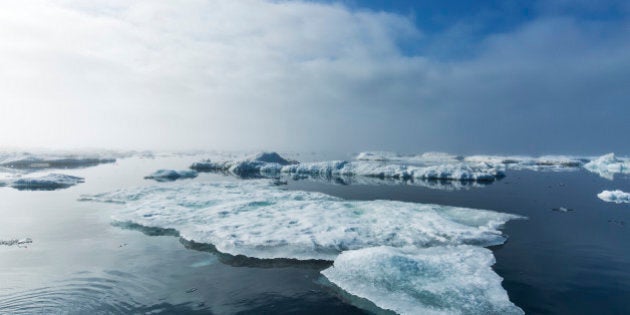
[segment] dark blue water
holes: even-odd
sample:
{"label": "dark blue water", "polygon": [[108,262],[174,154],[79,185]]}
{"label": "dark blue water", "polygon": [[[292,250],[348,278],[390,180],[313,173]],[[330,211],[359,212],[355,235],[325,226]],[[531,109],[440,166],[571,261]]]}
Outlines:
{"label": "dark blue water", "polygon": [[[34,241],[26,248],[0,247],[0,313],[48,314],[123,313],[276,314],[363,314],[374,307],[365,302],[357,308],[357,302],[324,281],[319,272],[330,266],[329,262],[298,262],[290,260],[260,260],[217,253],[211,245],[185,242],[179,239],[174,231],[149,229],[140,227],[112,225],[110,217],[115,206],[76,202],[80,194],[101,192],[123,187],[154,184],[141,178],[159,168],[185,168],[198,158],[172,158],[168,159],[126,159],[114,164],[66,172],[86,178],[86,183],[66,190],[29,192],[0,187],[0,237],[30,237]],[[408,185],[342,185],[304,180],[287,182],[288,189],[318,191],[348,199],[361,200],[387,199],[479,208],[526,215],[529,219],[509,222],[503,231],[510,236],[506,244],[493,248],[497,261],[494,270],[504,278],[503,285],[514,303],[530,314],[630,314],[630,206],[606,203],[595,197],[602,189],[621,189],[630,192],[630,179],[621,177],[610,181],[584,171],[554,173],[550,172],[512,171],[504,179],[482,188],[454,191],[443,191]],[[237,180],[219,175],[203,174],[196,181]],[[571,209],[567,212],[553,211],[560,207]]]}

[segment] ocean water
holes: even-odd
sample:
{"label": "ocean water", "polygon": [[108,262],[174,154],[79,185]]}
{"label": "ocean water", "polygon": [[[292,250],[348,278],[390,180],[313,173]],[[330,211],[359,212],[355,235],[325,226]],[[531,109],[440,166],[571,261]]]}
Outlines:
{"label": "ocean water", "polygon": [[[31,238],[33,242],[25,247],[0,246],[0,313],[45,314],[173,313],[226,314],[347,314],[386,313],[368,301],[351,296],[330,283],[319,273],[333,264],[325,261],[265,260],[221,254],[211,245],[183,241],[174,231],[113,223],[111,218],[120,205],[77,201],[82,195],[100,193],[122,188],[160,184],[142,178],[160,168],[185,169],[201,157],[129,158],[91,168],[68,170],[62,173],[84,177],[85,183],[63,190],[49,191],[21,191],[0,187],[0,239]],[[392,200],[477,208],[523,215],[529,219],[509,221],[502,230],[509,238],[504,245],[490,247],[496,259],[493,270],[504,279],[502,284],[512,302],[529,314],[629,314],[630,308],[630,205],[603,202],[595,195],[605,189],[630,191],[630,178],[618,176],[612,181],[582,170],[562,172],[509,171],[505,178],[486,186],[453,191],[438,190],[414,185],[343,185],[338,182],[289,180],[284,187],[290,190],[321,192],[347,200]],[[242,180],[230,176],[203,173],[191,181],[197,182]]]}

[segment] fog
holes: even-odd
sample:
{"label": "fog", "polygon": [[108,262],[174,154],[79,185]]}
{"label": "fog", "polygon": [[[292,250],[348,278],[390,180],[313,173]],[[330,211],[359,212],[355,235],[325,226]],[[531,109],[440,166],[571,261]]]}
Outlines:
{"label": "fog", "polygon": [[[617,153],[630,154],[626,139],[630,131],[630,23],[627,4],[615,19],[585,18],[583,12],[567,12],[553,8],[510,29],[485,32],[482,36],[453,36],[455,28],[440,32],[424,30],[413,15],[327,2],[273,1],[164,1],[36,1],[4,0],[0,16],[0,146],[64,148],[92,147],[122,149],[324,150],[329,151],[387,150],[406,152],[445,151],[456,153],[583,154]],[[467,51],[451,56],[447,53],[463,48]]]}

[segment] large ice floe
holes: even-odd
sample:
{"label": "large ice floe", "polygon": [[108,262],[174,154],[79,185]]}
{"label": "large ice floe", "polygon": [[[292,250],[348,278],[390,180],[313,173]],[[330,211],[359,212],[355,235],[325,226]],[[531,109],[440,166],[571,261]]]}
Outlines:
{"label": "large ice floe", "polygon": [[210,183],[183,182],[160,186],[141,187],[88,196],[81,199],[126,204],[115,217],[116,221],[130,222],[149,227],[170,228],[178,230],[183,238],[196,242],[213,244],[221,252],[258,258],[324,259],[332,261],[341,251],[384,245],[396,247],[409,246],[423,247],[441,245],[472,244],[486,246],[504,243],[505,238],[498,229],[506,221],[520,217],[515,215],[483,210],[391,201],[346,201],[320,193],[285,190],[273,185],[268,180]]}
{"label": "large ice floe", "polygon": [[614,153],[610,153],[594,159],[584,165],[584,168],[605,178],[612,180],[615,174],[630,174],[630,158],[624,157],[617,157]]}
{"label": "large ice floe", "polygon": [[9,186],[19,190],[54,190],[67,188],[84,182],[84,178],[80,177],[63,174],[52,173],[47,175],[22,177],[9,181]]}
{"label": "large ice floe", "polygon": [[371,301],[380,308],[394,311],[400,314],[426,314],[430,315],[447,314],[525,314],[522,310],[509,301],[507,293],[501,286],[502,279],[490,267],[496,262],[491,251],[484,248],[465,245],[425,248],[396,248],[383,246],[343,252],[334,262],[333,266],[321,272],[329,280],[348,293]]}
{"label": "large ice floe", "polygon": [[599,199],[600,199],[607,202],[612,202],[620,204],[621,203],[630,203],[630,193],[625,192],[620,190],[608,191],[610,190],[605,190],[603,191],[597,195]]}
{"label": "large ice floe", "polygon": [[334,266],[323,273],[328,279],[351,294],[373,301],[377,306],[405,314],[413,310],[430,310],[436,313],[519,313],[500,286],[501,278],[489,269],[493,262],[491,252],[474,246],[488,246],[502,244],[506,238],[499,229],[506,222],[521,216],[498,212],[446,206],[390,201],[347,201],[320,193],[288,190],[272,184],[270,180],[259,180],[232,182],[178,182],[161,185],[124,189],[106,193],[84,196],[80,200],[115,203],[114,221],[165,230],[176,230],[183,239],[197,243],[211,244],[222,253],[265,259],[327,260],[334,261]]}
{"label": "large ice floe", "polygon": [[160,169],[149,175],[144,178],[147,179],[152,179],[159,182],[164,182],[173,181],[181,179],[189,179],[194,178],[198,176],[197,172],[193,170],[172,170]]}

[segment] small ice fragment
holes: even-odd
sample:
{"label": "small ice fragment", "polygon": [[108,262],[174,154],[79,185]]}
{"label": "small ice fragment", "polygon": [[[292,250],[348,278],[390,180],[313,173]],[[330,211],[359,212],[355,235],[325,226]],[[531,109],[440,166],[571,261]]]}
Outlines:
{"label": "small ice fragment", "polygon": [[194,178],[198,176],[197,172],[193,170],[171,170],[161,169],[145,177],[145,179],[151,179],[155,180],[159,182],[174,181],[180,179],[187,179]]}
{"label": "small ice fragment", "polygon": [[630,203],[630,193],[624,192],[620,190],[616,190],[612,191],[605,190],[603,191],[597,195],[599,199],[600,199],[607,202],[613,202],[618,204],[625,203]]}

